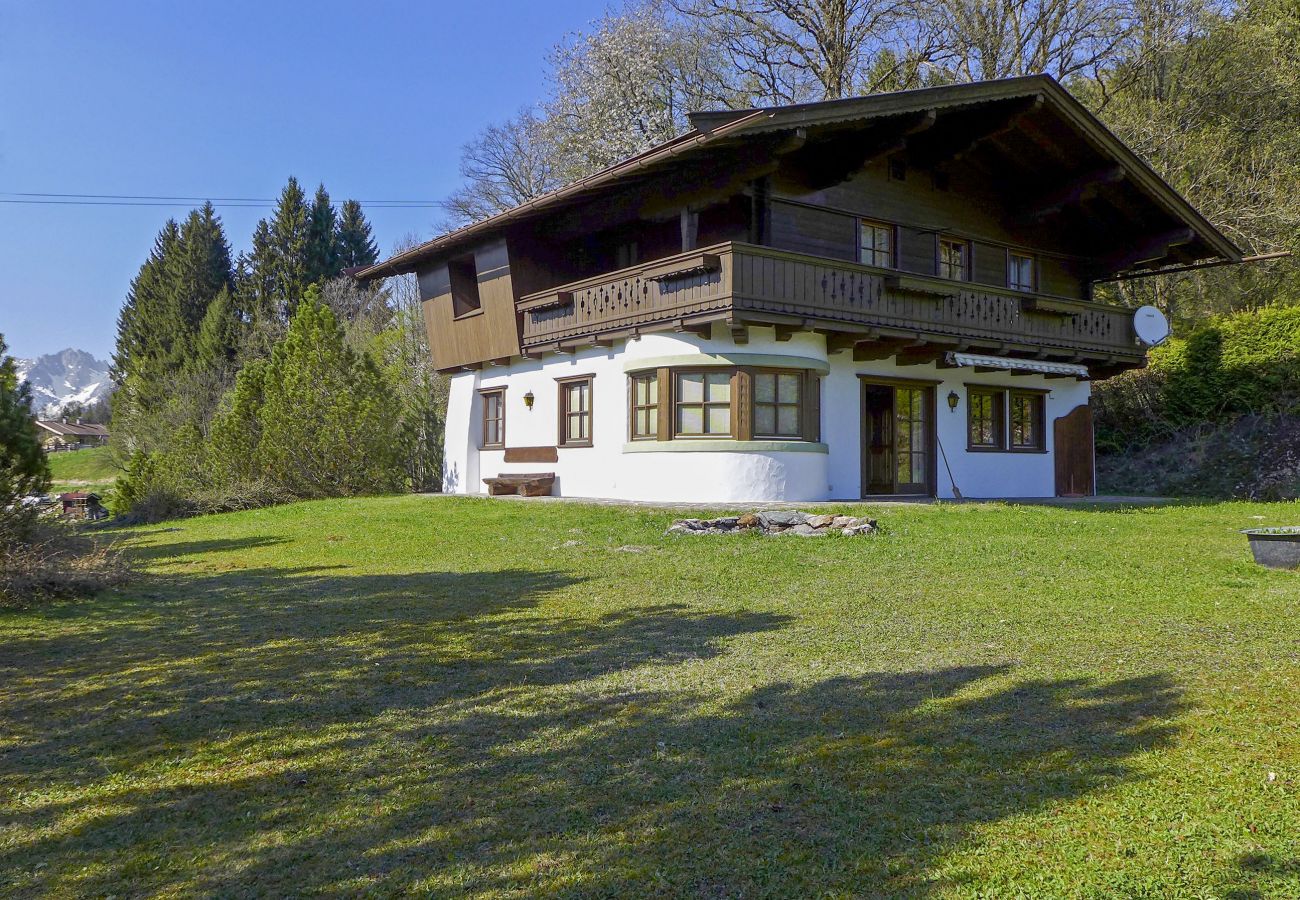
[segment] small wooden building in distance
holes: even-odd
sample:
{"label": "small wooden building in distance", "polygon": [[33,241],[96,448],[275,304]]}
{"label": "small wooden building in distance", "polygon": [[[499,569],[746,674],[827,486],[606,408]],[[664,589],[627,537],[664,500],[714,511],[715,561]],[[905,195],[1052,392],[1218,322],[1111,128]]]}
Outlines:
{"label": "small wooden building in distance", "polygon": [[36,420],[42,444],[47,451],[80,449],[108,444],[109,434],[107,426],[100,424],[84,423],[79,420],[71,422],[65,418],[57,420]]}
{"label": "small wooden building in distance", "polygon": [[101,504],[101,498],[96,493],[82,492],[67,492],[59,495],[63,515],[68,518],[95,520],[105,517],[108,513]]}
{"label": "small wooden building in distance", "polygon": [[1131,310],[1095,301],[1094,284],[1133,271],[1204,261],[1240,261],[1240,251],[1053,79],[1035,76],[782,107],[697,113],[687,134],[578,182],[409,250],[356,274],[362,281],[412,272],[418,279],[433,358],[453,378],[446,430],[445,489],[470,494],[511,479],[550,484],[563,495],[671,501],[809,500],[904,496],[1030,497],[1094,492],[1089,381],[1145,364]]}

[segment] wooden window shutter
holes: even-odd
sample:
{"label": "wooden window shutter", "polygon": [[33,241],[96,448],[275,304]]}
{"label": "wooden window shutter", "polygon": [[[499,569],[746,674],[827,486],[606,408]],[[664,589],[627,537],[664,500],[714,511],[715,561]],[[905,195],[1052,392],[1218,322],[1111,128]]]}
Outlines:
{"label": "wooden window shutter", "polygon": [[820,378],[809,371],[804,380],[805,395],[804,402],[804,439],[813,442],[819,442],[821,438],[820,433]]}
{"label": "wooden window shutter", "polygon": [[736,440],[753,440],[753,370],[746,367],[738,368],[733,377],[733,410],[732,415]]}
{"label": "wooden window shutter", "polygon": [[657,368],[658,396],[658,415],[657,438],[660,441],[672,440],[674,424],[673,420],[675,399],[673,392],[673,381],[671,370],[666,367]]}

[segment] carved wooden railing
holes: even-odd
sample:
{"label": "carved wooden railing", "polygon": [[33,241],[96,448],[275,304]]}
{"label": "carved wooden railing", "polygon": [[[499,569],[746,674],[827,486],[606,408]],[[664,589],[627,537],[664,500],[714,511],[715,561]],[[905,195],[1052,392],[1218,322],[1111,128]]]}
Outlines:
{"label": "carved wooden railing", "polygon": [[832,322],[1011,344],[1075,350],[1094,356],[1141,357],[1127,309],[889,270],[740,243],[726,243],[602,275],[522,298],[517,305],[523,320],[522,343],[526,349],[610,332],[731,313],[738,317],[815,319],[833,328]]}

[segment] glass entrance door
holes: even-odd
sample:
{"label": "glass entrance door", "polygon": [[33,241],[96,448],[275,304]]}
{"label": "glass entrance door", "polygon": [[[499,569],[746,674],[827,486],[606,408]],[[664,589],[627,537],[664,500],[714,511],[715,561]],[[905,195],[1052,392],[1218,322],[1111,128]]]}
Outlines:
{"label": "glass entrance door", "polygon": [[932,494],[933,434],[933,387],[905,384],[865,383],[863,393],[863,496],[895,494],[928,496]]}

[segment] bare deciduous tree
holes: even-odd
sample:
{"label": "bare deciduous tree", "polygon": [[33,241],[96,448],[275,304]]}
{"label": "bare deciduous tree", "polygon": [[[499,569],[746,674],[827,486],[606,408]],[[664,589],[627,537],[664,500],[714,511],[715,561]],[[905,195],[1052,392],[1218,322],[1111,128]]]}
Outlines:
{"label": "bare deciduous tree", "polygon": [[918,62],[928,56],[928,49],[917,44],[926,36],[911,27],[919,12],[916,0],[674,0],[675,8],[688,17],[703,20],[728,53],[741,85],[770,104],[843,97],[908,85],[916,80]]}
{"label": "bare deciduous tree", "polygon": [[558,154],[546,123],[530,110],[523,110],[511,120],[487,128],[463,148],[460,169],[466,184],[442,204],[453,226],[475,221],[519,204],[558,186],[561,179],[557,171]]}

